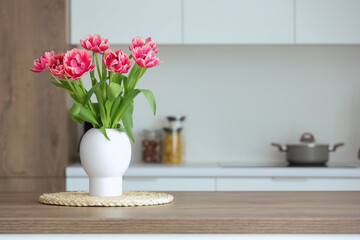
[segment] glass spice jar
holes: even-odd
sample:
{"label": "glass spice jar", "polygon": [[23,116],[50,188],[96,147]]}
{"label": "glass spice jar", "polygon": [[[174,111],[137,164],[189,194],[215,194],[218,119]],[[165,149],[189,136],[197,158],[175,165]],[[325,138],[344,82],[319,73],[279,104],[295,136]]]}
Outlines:
{"label": "glass spice jar", "polygon": [[162,151],[163,153],[162,146],[162,135],[163,135],[161,130],[145,130],[143,131],[142,150],[142,158],[143,162],[150,163],[160,163],[162,160]]}
{"label": "glass spice jar", "polygon": [[168,119],[167,127],[163,128],[165,135],[163,139],[163,163],[168,164],[180,164],[183,162],[184,150],[185,144],[183,134],[182,135],[183,129],[183,122],[186,118],[182,116],[180,117],[176,117],[170,116],[166,118]]}

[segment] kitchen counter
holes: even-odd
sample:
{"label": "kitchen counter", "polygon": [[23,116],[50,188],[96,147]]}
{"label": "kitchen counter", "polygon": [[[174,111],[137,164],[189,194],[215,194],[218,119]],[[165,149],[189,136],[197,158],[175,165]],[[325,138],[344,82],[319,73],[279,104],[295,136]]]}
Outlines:
{"label": "kitchen counter", "polygon": [[283,233],[294,234],[360,234],[360,192],[172,192],[175,198],[173,203],[159,206],[119,208],[115,207],[66,207],[38,204],[38,194],[28,193],[0,193],[0,233],[35,234],[79,234],[96,233],[100,234],[127,233],[153,234],[160,233],[232,233],[271,234]]}
{"label": "kitchen counter", "polygon": [[[345,178],[360,177],[360,165],[339,166],[335,165],[330,165],[330,167],[285,167],[280,167],[276,165],[263,166],[261,165],[251,167],[237,163],[224,163],[220,164],[216,163],[206,163],[202,164],[198,163],[177,165],[172,165],[141,163],[132,163],[124,175],[126,177],[313,177],[317,178],[336,177]],[[76,163],[66,168],[66,176],[69,177],[88,177],[87,176],[80,163]]]}

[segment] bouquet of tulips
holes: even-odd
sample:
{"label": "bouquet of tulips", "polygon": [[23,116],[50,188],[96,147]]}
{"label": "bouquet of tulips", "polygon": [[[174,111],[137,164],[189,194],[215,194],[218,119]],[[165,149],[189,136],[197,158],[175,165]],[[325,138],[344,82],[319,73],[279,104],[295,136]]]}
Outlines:
{"label": "bouquet of tulips", "polygon": [[[75,48],[65,53],[60,52],[56,55],[53,51],[47,52],[42,56],[34,61],[33,68],[29,70],[36,72],[41,72],[47,69],[50,73],[53,79],[52,84],[58,87],[64,88],[75,101],[71,109],[71,118],[80,123],[86,121],[91,123],[95,128],[99,128],[107,139],[106,128],[114,128],[126,132],[130,138],[134,141],[132,116],[134,107],[133,100],[140,92],[146,97],[154,114],[156,113],[156,105],[153,93],[149,90],[135,88],[138,82],[148,68],[151,68],[161,64],[156,54],[159,50],[157,43],[148,38],[145,40],[141,37],[135,37],[129,47],[131,54],[129,56],[120,49],[115,52],[109,48],[108,39],[103,39],[98,35],[87,35],[84,40],[80,40],[81,46],[86,49],[79,49]],[[81,77],[90,72],[92,88],[88,90],[85,90]],[[97,103],[90,102],[91,96],[95,93],[97,99]],[[101,69],[98,59],[100,54],[102,59],[102,64]],[[96,67],[98,79],[96,78],[95,69]],[[123,75],[129,72],[127,76]],[[133,59],[134,63],[130,60]]]}

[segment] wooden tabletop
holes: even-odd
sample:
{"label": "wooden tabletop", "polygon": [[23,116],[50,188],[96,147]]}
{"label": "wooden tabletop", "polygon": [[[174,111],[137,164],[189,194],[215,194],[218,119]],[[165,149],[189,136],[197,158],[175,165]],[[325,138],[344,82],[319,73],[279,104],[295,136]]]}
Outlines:
{"label": "wooden tabletop", "polygon": [[336,234],[360,234],[360,192],[172,192],[175,198],[173,203],[159,206],[122,208],[116,207],[68,207],[45,205],[38,202],[39,194],[29,193],[0,193],[0,233],[45,233],[49,234],[68,233],[84,234],[91,233],[225,233],[241,233],[262,234],[291,233],[305,234],[309,233]]}

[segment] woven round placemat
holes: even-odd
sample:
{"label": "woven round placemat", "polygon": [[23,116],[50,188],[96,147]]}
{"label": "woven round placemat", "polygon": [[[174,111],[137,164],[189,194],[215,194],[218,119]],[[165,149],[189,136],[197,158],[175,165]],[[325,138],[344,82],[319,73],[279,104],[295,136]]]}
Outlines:
{"label": "woven round placemat", "polygon": [[77,192],[69,192],[49,193],[45,193],[39,197],[39,202],[46,204],[55,205],[67,206],[88,207],[92,206],[105,207],[124,207],[143,206],[147,206],[164,204],[172,202],[174,198],[172,195],[166,193],[150,192],[124,191],[122,196],[118,197],[100,197],[90,196],[88,192],[82,191]]}

